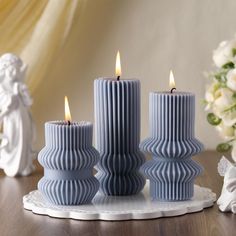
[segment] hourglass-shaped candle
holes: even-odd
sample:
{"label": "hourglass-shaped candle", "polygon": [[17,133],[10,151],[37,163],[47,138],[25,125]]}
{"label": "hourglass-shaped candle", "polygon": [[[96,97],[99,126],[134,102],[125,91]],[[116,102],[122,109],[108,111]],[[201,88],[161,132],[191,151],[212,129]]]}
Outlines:
{"label": "hourglass-shaped candle", "polygon": [[93,127],[91,123],[86,121],[76,122],[72,121],[71,119],[67,97],[65,99],[65,112],[66,114],[65,121],[53,121],[45,123],[45,137],[46,145],[40,152],[38,158],[40,163],[44,168],[44,177],[38,182],[38,188],[49,202],[59,205],[76,205],[88,203],[92,200],[99,188],[99,182],[93,175],[93,167],[98,161],[99,157],[99,153],[92,145],[92,139]]}
{"label": "hourglass-shaped candle", "polygon": [[139,146],[142,150],[151,154],[153,158],[152,160],[146,162],[141,168],[142,171],[147,178],[150,179],[150,193],[153,199],[170,200],[184,200],[189,199],[193,196],[194,184],[194,180],[200,173],[202,169],[201,166],[191,159],[192,156],[198,153],[203,149],[203,145],[194,137],[195,101],[195,95],[187,92],[178,92],[175,87],[172,71],[170,74],[170,84],[171,88],[170,92],[151,92],[149,98],[150,137],[144,140]]}

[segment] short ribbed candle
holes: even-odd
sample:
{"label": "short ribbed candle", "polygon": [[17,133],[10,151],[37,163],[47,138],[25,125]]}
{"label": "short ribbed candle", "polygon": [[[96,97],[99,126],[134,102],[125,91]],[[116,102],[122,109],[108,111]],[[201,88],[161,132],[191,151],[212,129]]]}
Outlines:
{"label": "short ribbed candle", "polygon": [[97,177],[100,183],[100,188],[103,193],[107,195],[129,195],[139,193],[143,188],[145,183],[145,179],[139,171],[140,167],[145,161],[145,157],[139,149],[140,135],[140,84],[139,80],[124,80],[122,79],[118,81],[113,79],[96,79],[94,83],[95,119],[95,127],[96,147],[100,153],[100,160],[96,168],[98,169]]}
{"label": "short ribbed candle", "polygon": [[38,188],[49,202],[59,205],[76,205],[88,203],[92,200],[99,188],[99,182],[93,175],[93,167],[98,161],[99,157],[99,153],[92,145],[92,139],[93,127],[91,123],[87,122],[71,122],[70,126],[66,122],[60,121],[53,122],[47,122],[45,125],[45,136],[46,146],[39,152],[38,159],[40,163],[44,168],[44,177],[38,182]]}
{"label": "short ribbed candle", "polygon": [[200,152],[203,148],[203,146],[194,136],[195,104],[195,96],[190,93],[179,92],[171,93],[165,92],[156,93],[150,93],[149,109],[150,129],[150,137],[146,139],[140,144],[140,148],[153,155],[153,160],[147,161],[141,168],[146,177],[150,179],[150,193],[153,199],[170,200],[185,200],[190,199],[193,195],[194,179],[201,173],[202,169],[196,162],[191,159],[192,156]]}

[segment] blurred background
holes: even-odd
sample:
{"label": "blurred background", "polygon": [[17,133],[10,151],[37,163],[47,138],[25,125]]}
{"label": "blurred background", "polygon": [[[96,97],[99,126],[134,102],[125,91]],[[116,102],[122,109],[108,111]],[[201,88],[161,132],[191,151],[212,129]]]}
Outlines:
{"label": "blurred background", "polygon": [[141,82],[142,101],[141,106],[142,113],[141,134],[142,139],[148,135],[148,97],[150,91],[168,90],[169,71],[173,69],[177,90],[192,92],[196,94],[196,135],[205,145],[206,149],[213,149],[220,140],[216,131],[206,122],[206,114],[202,103],[206,86],[209,82],[204,76],[203,72],[213,69],[212,52],[222,40],[233,38],[235,31],[235,17],[236,1],[228,0],[206,0],[202,1],[192,0],[145,0],[44,0],[0,0],[0,54],[11,52],[18,54],[29,66],[27,80],[34,102],[32,109],[32,113],[37,126],[38,138],[36,146],[39,150],[44,144],[44,122],[51,120],[64,119],[64,95],[68,96],[73,120],[94,120],[93,107],[93,83],[95,78],[103,76],[114,76],[116,51],[120,49],[123,78],[138,78]]}

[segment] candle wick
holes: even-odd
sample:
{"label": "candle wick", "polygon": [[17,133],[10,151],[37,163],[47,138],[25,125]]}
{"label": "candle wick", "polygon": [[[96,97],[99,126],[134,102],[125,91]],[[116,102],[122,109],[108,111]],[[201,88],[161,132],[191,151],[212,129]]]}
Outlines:
{"label": "candle wick", "polygon": [[175,89],[176,91],[176,88],[172,88],[171,91],[172,94]]}
{"label": "candle wick", "polygon": [[71,123],[68,119],[67,123],[69,127],[71,124]]}
{"label": "candle wick", "polygon": [[118,74],[117,79],[118,82],[120,80],[120,76]]}

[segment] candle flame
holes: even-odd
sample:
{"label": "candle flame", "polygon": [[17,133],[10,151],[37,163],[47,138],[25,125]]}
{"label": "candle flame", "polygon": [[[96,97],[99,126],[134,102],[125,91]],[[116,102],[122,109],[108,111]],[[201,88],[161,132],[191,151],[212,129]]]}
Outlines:
{"label": "candle flame", "polygon": [[176,85],[175,84],[174,76],[172,70],[170,71],[169,80],[169,86],[172,90],[173,87],[174,89]]}
{"label": "candle flame", "polygon": [[116,57],[116,76],[121,76],[122,72],[121,74],[121,66],[120,57],[120,53],[118,50]]}
{"label": "candle flame", "polygon": [[71,120],[72,120],[70,111],[69,104],[67,96],[66,95],[64,100],[65,102],[65,120],[71,122]]}

